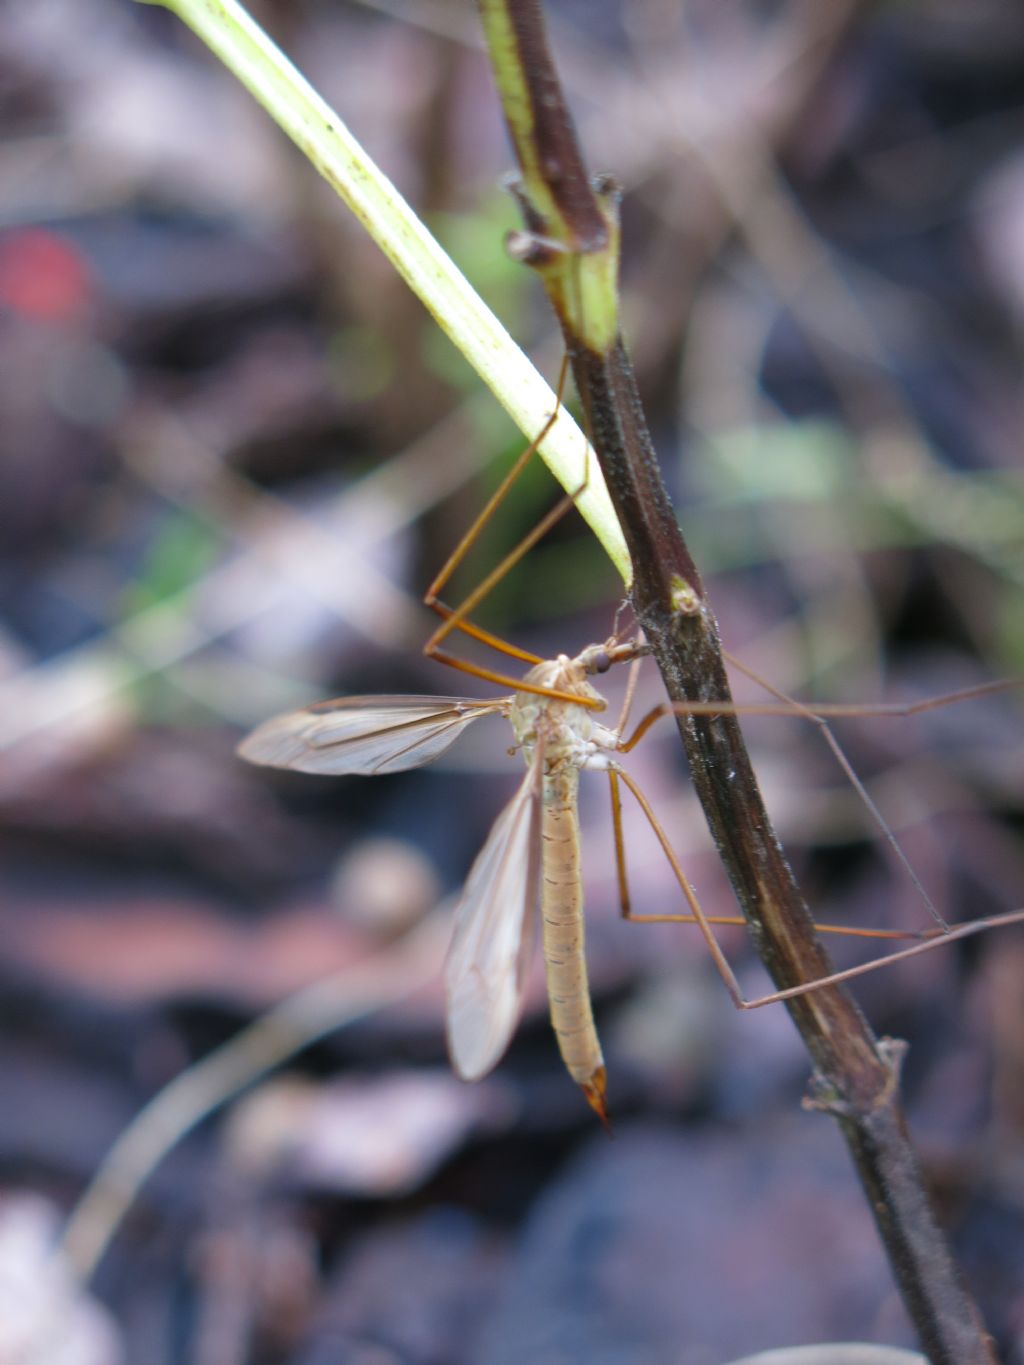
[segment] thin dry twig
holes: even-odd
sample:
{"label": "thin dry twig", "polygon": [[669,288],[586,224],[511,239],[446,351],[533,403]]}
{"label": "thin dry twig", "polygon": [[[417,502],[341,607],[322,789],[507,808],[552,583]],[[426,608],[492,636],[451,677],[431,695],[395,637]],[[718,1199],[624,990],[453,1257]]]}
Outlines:
{"label": "thin dry twig", "polygon": [[146,1105],[118,1138],[69,1217],[62,1239],[62,1251],[82,1282],[91,1277],[123,1220],[154,1169],[194,1127],[257,1080],[327,1034],[412,995],[434,978],[451,929],[446,915],[434,913],[370,961],[348,967],[291,995],[173,1080]]}

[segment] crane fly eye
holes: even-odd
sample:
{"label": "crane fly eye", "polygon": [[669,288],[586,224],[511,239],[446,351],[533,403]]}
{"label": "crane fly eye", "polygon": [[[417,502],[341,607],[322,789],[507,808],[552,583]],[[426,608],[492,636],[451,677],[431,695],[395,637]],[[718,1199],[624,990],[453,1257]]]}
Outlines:
{"label": "crane fly eye", "polygon": [[602,674],[608,671],[611,666],[611,660],[607,650],[601,649],[595,653],[593,660],[593,668],[595,673]]}

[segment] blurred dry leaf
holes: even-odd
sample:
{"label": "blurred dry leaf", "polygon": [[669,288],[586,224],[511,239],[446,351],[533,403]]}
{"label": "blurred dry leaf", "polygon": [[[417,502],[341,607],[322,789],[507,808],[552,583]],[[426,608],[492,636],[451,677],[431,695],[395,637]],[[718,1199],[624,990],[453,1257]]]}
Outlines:
{"label": "blurred dry leaf", "polygon": [[128,902],[116,907],[81,904],[44,911],[36,902],[31,914],[11,900],[0,913],[7,961],[39,971],[107,1001],[134,1004],[202,995],[261,1008],[378,950],[378,945],[351,931],[329,909],[313,906],[282,909],[274,918],[256,926],[235,920],[196,903],[154,899]]}
{"label": "blurred dry leaf", "polygon": [[253,213],[275,203],[282,151],[280,139],[241,89],[211,68],[184,61],[176,52],[151,40],[143,23],[129,7],[97,5],[84,7],[71,0],[36,0],[32,5],[11,7],[4,20],[3,41],[27,73],[52,87],[67,147],[54,137],[47,157],[26,158],[14,186],[19,200],[58,209],[66,205],[122,199],[153,185],[163,193],[198,199],[213,207]]}
{"label": "blurred dry leaf", "polygon": [[446,1070],[393,1073],[376,1079],[346,1078],[321,1087],[289,1078],[271,1082],[236,1107],[231,1119],[229,1148],[240,1165],[265,1170],[286,1163],[289,1171],[311,1185],[365,1197],[395,1197],[417,1189],[483,1120],[491,1124],[512,1113],[512,1104],[499,1081],[485,1087],[465,1085]]}
{"label": "blurred dry leaf", "polygon": [[[250,780],[248,771],[234,761],[229,743],[204,731],[122,728],[120,732],[92,733],[90,747],[70,741],[62,751],[63,727],[43,740],[20,746],[0,774],[0,829],[88,847],[137,864],[148,856],[170,856],[179,867],[193,867],[243,885],[262,884],[308,862],[316,847],[307,824],[288,820],[264,788]],[[117,723],[117,703],[90,712],[98,723],[104,713],[111,728]]]}
{"label": "blurred dry leaf", "polygon": [[730,1365],[928,1365],[924,1357],[915,1352],[864,1343],[832,1343],[772,1350],[734,1361]]}
{"label": "blurred dry leaf", "polygon": [[1016,151],[992,169],[981,182],[974,195],[975,229],[983,260],[997,294],[1013,311],[1019,323],[1024,311],[1024,157]]}
{"label": "blurred dry leaf", "polygon": [[5,1196],[0,1202],[0,1361],[5,1365],[117,1365],[125,1359],[114,1322],[104,1308],[75,1283],[62,1257],[55,1251],[59,1221],[57,1211],[43,1198],[25,1193]]}

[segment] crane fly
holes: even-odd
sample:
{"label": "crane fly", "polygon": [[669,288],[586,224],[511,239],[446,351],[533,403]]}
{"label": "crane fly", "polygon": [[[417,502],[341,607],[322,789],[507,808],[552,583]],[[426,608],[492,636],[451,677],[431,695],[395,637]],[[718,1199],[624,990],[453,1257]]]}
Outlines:
{"label": "crane fly", "polygon": [[[562,363],[554,409],[541,431],[521,453],[428,589],[423,601],[443,619],[423,648],[428,657],[489,681],[516,687],[514,694],[490,701],[470,698],[397,696],[340,698],[275,718],[258,727],[239,747],[239,755],[252,762],[313,773],[365,775],[397,772],[423,766],[442,754],[471,723],[487,715],[503,715],[511,725],[528,770],[519,788],[496,822],[469,873],[455,913],[455,925],[445,971],[449,1054],[456,1073],[465,1080],[479,1080],[500,1061],[518,1022],[539,907],[551,1021],[567,1069],[603,1122],[607,1122],[605,1067],[593,1017],[585,959],[577,793],[580,769],[604,767],[613,781],[622,724],[614,731],[594,721],[593,713],[608,704],[587,679],[616,663],[639,658],[646,646],[615,641],[588,647],[575,657],[544,660],[478,627],[467,616],[490,590],[574,504],[583,487],[565,496],[455,610],[438,596],[559,415],[568,369],[568,356]],[[520,679],[471,663],[440,649],[444,640],[456,630],[532,667]],[[625,876],[618,817],[615,838],[623,888]],[[637,792],[644,810],[654,819],[644,798]]]}
{"label": "crane fly", "polygon": [[[1024,917],[1021,911],[958,925],[941,924],[924,930],[890,931],[817,924],[818,931],[921,941],[912,946],[811,983],[751,1000],[745,999],[710,926],[744,922],[734,916],[706,916],[645,795],[615,756],[632,748],[657,718],[680,709],[668,702],[647,713],[629,739],[622,738],[625,717],[612,729],[594,717],[607,703],[589,680],[617,663],[638,660],[647,650],[641,643],[610,640],[571,657],[536,661],[516,693],[491,700],[449,696],[379,696],[339,698],[268,720],[244,740],[238,753],[250,762],[318,774],[375,776],[421,767],[443,754],[472,723],[494,714],[509,722],[528,769],[519,787],[495,823],[466,880],[456,911],[453,935],[445,969],[449,1052],[456,1073],[468,1082],[482,1078],[497,1064],[509,1044],[519,1017],[539,908],[551,1022],[566,1069],[604,1122],[606,1072],[592,1012],[585,958],[577,793],[582,769],[605,770],[611,786],[617,865],[624,917],[641,922],[697,923],[737,1007],[747,1009],[802,994],[987,927]],[[628,787],[654,830],[690,909],[690,914],[635,915],[628,904],[618,783]],[[812,719],[853,709],[825,707],[807,713]],[[777,702],[757,709],[776,714],[794,714]]]}
{"label": "crane fly", "polygon": [[[697,924],[736,1008],[750,1009],[810,992],[991,927],[1024,920],[1024,908],[955,925],[942,919],[828,726],[829,716],[872,715],[902,716],[1003,689],[1014,683],[987,684],[946,697],[910,704],[810,706],[794,701],[731,659],[773,696],[763,705],[661,703],[643,716],[628,740],[623,735],[636,675],[631,679],[621,719],[613,729],[594,718],[608,704],[589,680],[619,662],[637,663],[649,650],[640,640],[590,645],[577,655],[546,660],[510,644],[470,621],[468,614],[575,502],[582,488],[565,496],[455,609],[438,596],[557,417],[567,370],[563,362],[555,410],[545,427],[515,462],[425,594],[423,602],[443,619],[423,648],[427,656],[477,677],[515,688],[511,695],[488,699],[448,696],[356,696],[326,701],[268,720],[238,746],[241,757],[258,764],[326,775],[385,775],[422,767],[442,755],[472,723],[494,714],[509,721],[528,770],[471,867],[459,901],[445,970],[449,1053],[458,1076],[477,1081],[495,1067],[510,1042],[520,1012],[539,908],[551,1022],[567,1069],[603,1122],[607,1122],[605,1067],[593,1017],[585,959],[577,794],[582,769],[605,770],[610,786],[619,891],[623,917],[640,922],[676,922]],[[712,926],[745,924],[741,917],[705,914],[651,805],[615,755],[631,750],[660,716],[739,713],[799,716],[818,724],[840,765],[914,883],[936,923],[925,929],[903,931],[814,924],[816,931],[886,939],[918,939],[913,945],[804,984],[747,1000],[715,937]],[[654,832],[689,908],[688,913],[634,914],[630,905],[622,832],[620,782],[631,792]],[[440,648],[455,630],[531,667],[521,679],[465,660]]]}
{"label": "crane fly", "polygon": [[488,715],[502,715],[509,722],[528,768],[519,788],[497,820],[470,871],[455,914],[455,926],[446,968],[448,1043],[453,1066],[462,1079],[479,1080],[497,1064],[511,1039],[519,1016],[539,908],[552,1025],[565,1066],[598,1114],[605,1119],[605,1067],[593,1019],[585,960],[577,800],[579,773],[584,768],[614,769],[620,734],[596,721],[594,711],[606,703],[588,680],[617,662],[638,657],[643,646],[612,642],[534,664],[523,680],[531,689],[491,701],[458,697],[353,697],[323,703],[267,721],[245,740],[238,751],[248,761],[316,773],[368,775],[401,771],[425,765],[443,753],[469,725]]}

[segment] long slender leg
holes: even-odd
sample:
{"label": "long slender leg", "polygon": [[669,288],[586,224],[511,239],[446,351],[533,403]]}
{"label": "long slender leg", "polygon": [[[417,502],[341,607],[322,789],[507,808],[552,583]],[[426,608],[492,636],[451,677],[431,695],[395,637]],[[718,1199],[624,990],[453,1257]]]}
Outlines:
{"label": "long slender leg", "polygon": [[[695,924],[699,922],[695,915],[677,912],[637,914],[633,911],[629,889],[622,823],[622,812],[617,770],[609,768],[608,773],[610,787],[617,882],[622,918],[636,923],[649,924],[660,923]],[[813,922],[815,932],[878,939],[892,939],[901,941],[934,937],[939,930],[884,930]],[[742,916],[704,915],[708,925],[743,927],[747,924]]]}
{"label": "long slender leg", "polygon": [[594,710],[603,710],[606,704],[603,699],[592,699],[535,684],[520,677],[495,671],[442,651],[435,650],[429,655],[439,662],[465,673],[499,685],[510,687],[519,692],[524,691],[549,698],[565,701]]}
{"label": "long slender leg", "polygon": [[[638,654],[631,663],[622,705],[614,731],[615,735],[621,735],[627,724],[634,700],[639,678],[639,672],[643,656]],[[637,638],[642,640],[642,635]]]}
{"label": "long slender leg", "polygon": [[609,767],[607,771],[609,780],[612,816],[615,862],[621,914],[624,919],[631,919],[631,907],[622,823],[621,797],[617,769]]}
{"label": "long slender leg", "polygon": [[[462,627],[464,615],[473,610],[492,589],[525,555],[571,508],[583,490],[582,486],[573,493],[565,495],[496,567],[482,581],[456,610],[443,608],[451,612],[428,640],[423,648],[426,655],[450,666],[463,669],[503,685],[509,685],[556,699],[571,701],[601,709],[602,703],[596,703],[581,697],[536,685],[524,684],[520,679],[493,671],[466,665],[438,647],[441,642],[453,629]],[[536,656],[528,655],[511,647],[505,647],[503,652],[535,662],[541,662]]]}
{"label": "long slender leg", "polygon": [[450,662],[450,656],[439,651],[438,647],[455,629],[483,641],[499,651],[528,662],[539,663],[540,659],[479,628],[467,619],[470,612],[574,503],[586,485],[586,476],[579,490],[564,498],[539,524],[484,580],[458,607],[453,608],[441,601],[439,595],[495,513],[558,418],[562,405],[568,372],[568,356],[564,355],[560,370],[554,410],[536,436],[521,453],[464,535],[423,596],[423,603],[442,617],[442,622],[424,646],[424,653],[443,662]]}
{"label": "long slender leg", "polygon": [[643,738],[657,720],[668,715],[696,716],[747,715],[792,716],[796,714],[810,720],[846,717],[908,717],[962,701],[974,700],[1024,685],[1024,678],[1013,678],[983,684],[941,696],[908,703],[802,703],[797,700],[766,703],[738,703],[721,701],[667,702],[657,704],[638,722],[628,740],[620,741],[620,752],[628,752]]}
{"label": "long slender leg", "polygon": [[[627,772],[620,768],[616,774],[628,787],[647,818],[663,850],[703,937],[713,961],[736,1007],[742,1009],[749,1007],[743,995],[736,977],[715,937],[713,930],[701,907],[698,899],[677,858],[674,850],[641,789]],[[623,898],[624,912],[627,918],[631,918],[627,891]],[[617,782],[613,787],[613,810],[617,803],[618,789]],[[621,810],[616,818],[619,828],[618,838],[621,842]],[[620,876],[624,878],[625,866],[624,859],[620,865]]]}
{"label": "long slender leg", "polygon": [[895,834],[857,773],[825,718],[813,714],[808,708],[773,685],[732,655],[726,652],[728,662],[782,703],[792,705],[794,713],[812,722],[818,729],[844,774],[858,795],[869,815],[917,892],[927,912],[941,930],[948,929],[948,924],[932,900]]}
{"label": "long slender leg", "polygon": [[[669,917],[661,916],[646,917],[631,914],[627,917],[639,922],[665,922],[670,919],[697,924],[736,1008],[746,1010],[797,997],[865,974],[891,963],[913,957],[949,942],[971,936],[989,929],[1024,922],[1024,907],[965,923],[950,925],[945,930],[933,929],[920,932],[920,942],[881,957],[800,985],[747,1000],[713,933],[712,924],[734,922],[730,920],[706,916],[661,825],[641,789],[625,770],[619,769],[618,774],[636,799],[656,836],[692,912],[690,916]],[[843,927],[837,926],[830,931],[844,933]]]}
{"label": "long slender leg", "polygon": [[472,546],[501,504],[531,458],[555,423],[562,405],[568,370],[568,354],[563,356],[556,392],[556,401],[554,410],[537,435],[521,453],[464,535],[428,588],[423,598],[425,605],[434,609],[444,606],[439,601],[439,595]]}
{"label": "long slender leg", "polygon": [[742,1003],[741,1008],[750,1009],[793,998],[863,975],[894,962],[917,956],[952,941],[963,939],[991,929],[1024,922],[1024,906],[1015,910],[969,922],[950,925],[946,932],[930,931],[930,937],[909,947],[807,983]]}
{"label": "long slender leg", "polygon": [[457,607],[452,608],[439,599],[439,594],[495,512],[559,416],[568,372],[568,356],[563,358],[557,388],[555,409],[539,433],[521,453],[483,509],[474,521],[424,595],[424,603],[442,617],[442,622],[423,645],[423,652],[429,657],[458,670],[497,684],[560,700],[570,701],[600,710],[603,703],[527,682],[518,677],[466,661],[440,648],[444,640],[456,630],[473,638],[508,656],[533,664],[542,662],[538,656],[513,645],[470,621],[468,616],[495,586],[574,505],[587,486],[589,466],[579,487],[562,498]]}
{"label": "long slender leg", "polygon": [[662,715],[685,715],[762,714],[797,716],[815,724],[841,768],[917,892],[927,912],[942,933],[950,927],[931,899],[896,836],[853,767],[826,719],[831,716],[877,716],[896,717],[916,715],[952,703],[987,696],[1020,684],[1021,679],[1001,680],[943,696],[910,703],[883,703],[865,706],[849,704],[808,705],[788,696],[731,655],[727,655],[729,662],[776,698],[776,702],[745,704],[709,702],[681,703],[661,703],[644,716],[628,739],[620,741],[620,750],[626,752],[632,749]]}

